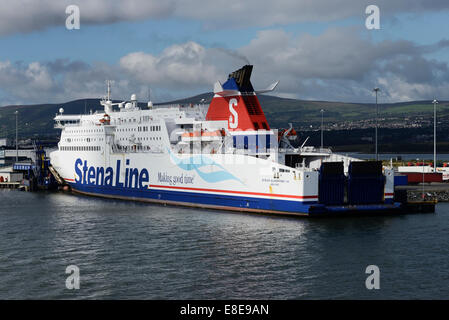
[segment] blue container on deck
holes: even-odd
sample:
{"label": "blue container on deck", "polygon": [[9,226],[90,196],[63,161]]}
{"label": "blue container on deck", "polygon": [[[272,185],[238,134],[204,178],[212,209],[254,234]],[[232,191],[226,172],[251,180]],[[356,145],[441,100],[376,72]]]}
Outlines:
{"label": "blue container on deck", "polygon": [[345,187],[346,179],[344,173],[343,162],[323,162],[320,168],[319,183],[319,203],[327,205],[344,205],[344,200]]}
{"label": "blue container on deck", "polygon": [[382,163],[379,161],[369,161],[365,162],[351,162],[348,169],[348,201],[350,205],[373,204],[379,204],[384,202],[384,194],[385,178],[382,172]]}
{"label": "blue container on deck", "polygon": [[401,186],[408,185],[408,176],[406,175],[395,175],[394,178],[394,185],[397,186]]}

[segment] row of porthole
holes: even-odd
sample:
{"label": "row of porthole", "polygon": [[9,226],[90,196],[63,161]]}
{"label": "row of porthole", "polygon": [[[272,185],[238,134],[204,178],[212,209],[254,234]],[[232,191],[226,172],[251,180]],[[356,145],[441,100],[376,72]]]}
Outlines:
{"label": "row of porthole", "polygon": [[102,147],[98,146],[61,146],[60,149],[62,151],[100,151]]}
{"label": "row of porthole", "polygon": [[[65,141],[70,143],[70,142],[74,141],[73,142],[83,141],[81,142],[87,141],[85,142],[97,141],[97,139],[95,138],[76,138],[74,139],[70,138],[66,138]],[[99,138],[98,141],[103,141],[103,139],[101,138]]]}
{"label": "row of porthole", "polygon": [[[157,140],[161,140],[161,137],[137,137],[138,141],[146,141],[150,140],[152,141]],[[121,141],[125,141],[129,139],[127,138],[120,138],[117,140]]]}
{"label": "row of porthole", "polygon": [[65,131],[68,133],[88,133],[101,132],[103,131],[99,129],[83,130],[70,130],[66,129]]}

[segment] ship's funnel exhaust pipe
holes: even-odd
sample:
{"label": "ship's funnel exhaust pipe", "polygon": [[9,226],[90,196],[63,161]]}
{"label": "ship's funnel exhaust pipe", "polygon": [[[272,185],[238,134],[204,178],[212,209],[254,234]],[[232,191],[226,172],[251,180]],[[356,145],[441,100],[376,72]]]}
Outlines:
{"label": "ship's funnel exhaust pipe", "polygon": [[[214,97],[211,102],[208,112],[206,116],[206,120],[213,121],[215,120],[228,121],[228,129],[232,131],[235,130],[270,130],[269,126],[258,99],[255,91],[250,80],[253,68],[253,65],[245,65],[240,69],[233,72],[228,76],[228,80],[223,84],[218,81],[214,86]],[[272,90],[276,87],[276,83],[267,88]]]}

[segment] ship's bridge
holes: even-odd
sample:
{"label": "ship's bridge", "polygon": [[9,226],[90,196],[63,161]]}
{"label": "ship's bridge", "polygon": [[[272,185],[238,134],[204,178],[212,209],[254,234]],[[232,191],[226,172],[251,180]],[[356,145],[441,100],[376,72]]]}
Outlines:
{"label": "ship's bridge", "polygon": [[67,126],[79,126],[82,116],[83,115],[66,115],[58,114],[60,115],[56,115],[54,119],[55,123],[54,127],[60,129],[61,129]]}

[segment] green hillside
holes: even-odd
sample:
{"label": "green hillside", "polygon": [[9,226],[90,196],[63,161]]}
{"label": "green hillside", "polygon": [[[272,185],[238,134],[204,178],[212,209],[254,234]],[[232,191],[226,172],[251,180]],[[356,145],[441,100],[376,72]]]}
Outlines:
{"label": "green hillside", "polygon": [[[265,114],[271,126],[276,128],[287,126],[289,122],[298,127],[307,127],[321,125],[321,109],[325,110],[323,117],[325,123],[330,123],[346,121],[350,121],[371,120],[375,119],[376,111],[375,104],[349,103],[322,101],[311,101],[282,98],[266,95],[258,95],[259,99]],[[398,122],[407,118],[414,117],[420,118],[433,119],[433,104],[429,101],[414,101],[410,102],[389,104],[379,104],[379,117],[385,119],[381,121],[388,122],[387,118],[397,118]],[[210,103],[212,97],[212,93],[208,93],[188,98],[174,101],[171,103],[197,103],[203,99]],[[449,118],[449,101],[443,101],[438,104],[438,114],[439,120]]]}
{"label": "green hillside", "polygon": [[[290,122],[300,132],[301,140],[310,137],[309,144],[320,144],[321,109],[325,110],[324,117],[326,144],[339,149],[351,150],[355,149],[368,151],[372,144],[373,130],[375,115],[375,104],[368,104],[297,100],[265,95],[260,95],[259,99],[263,109],[272,128],[278,128],[287,127]],[[409,152],[423,150],[431,152],[429,144],[432,140],[433,128],[433,106],[431,101],[414,101],[410,102],[379,105],[380,117],[380,123],[379,139],[386,151],[402,149]],[[0,107],[0,137],[8,137],[13,138],[15,134],[15,111],[19,110],[19,130],[21,138],[44,137],[57,137],[60,131],[53,128],[53,119],[60,107],[64,108],[66,114],[79,114],[102,109],[99,99],[83,99],[60,104],[21,105]],[[443,141],[449,141],[448,127],[449,119],[449,102],[445,101],[438,104],[438,136],[442,146],[449,148]],[[204,102],[208,104],[213,97],[211,92],[184,99],[167,102],[184,104]],[[140,107],[145,108],[146,103],[142,103]]]}

